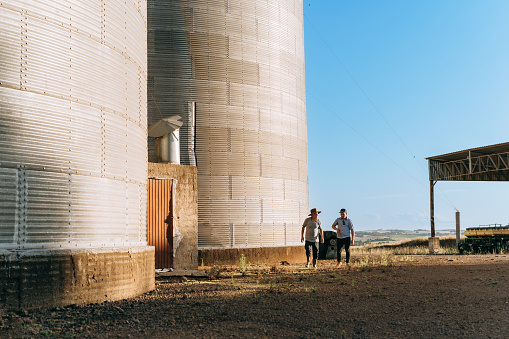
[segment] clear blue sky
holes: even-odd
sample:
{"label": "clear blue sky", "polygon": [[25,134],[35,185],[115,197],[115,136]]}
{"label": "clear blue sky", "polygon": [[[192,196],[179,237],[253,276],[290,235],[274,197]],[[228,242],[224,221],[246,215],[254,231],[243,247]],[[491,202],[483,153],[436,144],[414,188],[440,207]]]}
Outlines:
{"label": "clear blue sky", "polygon": [[[357,230],[388,229],[430,229],[429,214],[429,183],[426,157],[509,141],[509,0],[428,0],[424,1],[390,0],[304,0],[304,7],[310,208],[315,207],[322,211],[320,218],[327,231],[341,208],[346,208]],[[435,211],[436,229],[455,228],[455,208],[461,212],[461,229],[491,223],[509,224],[509,182],[447,182],[439,181],[435,187]]]}

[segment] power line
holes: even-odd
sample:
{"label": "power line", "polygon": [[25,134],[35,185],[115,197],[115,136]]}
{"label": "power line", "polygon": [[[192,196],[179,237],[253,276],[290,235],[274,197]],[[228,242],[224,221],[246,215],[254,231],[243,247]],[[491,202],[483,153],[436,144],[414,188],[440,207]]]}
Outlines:
{"label": "power line", "polygon": [[[306,20],[317,34],[327,48],[332,54],[346,72],[350,78],[362,93],[391,130],[401,143],[405,147],[412,157],[419,165],[423,171],[427,174],[428,172],[417,159],[415,155],[404,141],[384,116],[370,97],[363,89],[355,78],[329,45],[314,25],[310,21],[304,13],[304,16]],[[350,128],[379,152],[408,175],[421,185],[428,189],[425,185],[424,185],[409,172],[397,163],[370,141],[338,115],[319,100],[316,96],[310,93],[317,101]],[[440,192],[444,196],[445,200],[439,196],[437,197],[457,211],[457,209],[444,192]]]}
{"label": "power line", "polygon": [[[351,125],[337,114],[312,93],[308,89],[308,93],[321,105],[328,111],[338,119],[352,130],[377,151],[381,154],[396,166],[399,168],[420,185],[426,189],[427,192],[428,187],[404,168],[388,155],[379,148]],[[451,202],[444,199],[439,196],[437,197],[457,211],[455,207]]]}
{"label": "power line", "polygon": [[422,164],[418,161],[415,155],[409,147],[400,136],[388,121],[378,108],[377,106],[367,93],[364,90],[355,78],[333,50],[322,36],[315,26],[311,22],[305,14],[304,16],[307,21],[313,29],[318,35],[322,41],[339,63],[353,82],[366,98],[373,107],[378,114],[391,130],[401,143],[407,150],[417,162],[422,169],[427,173],[427,170],[423,168]]}

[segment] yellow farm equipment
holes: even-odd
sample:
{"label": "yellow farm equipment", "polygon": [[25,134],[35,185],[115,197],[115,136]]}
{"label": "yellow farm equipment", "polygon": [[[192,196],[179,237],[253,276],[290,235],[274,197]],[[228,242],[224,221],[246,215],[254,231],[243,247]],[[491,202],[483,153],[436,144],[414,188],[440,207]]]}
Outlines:
{"label": "yellow farm equipment", "polygon": [[481,225],[477,227],[467,228],[464,233],[465,237],[464,241],[458,244],[459,253],[469,252],[470,253],[499,253],[504,250],[506,252],[509,248],[509,225],[503,226],[500,224],[491,224],[489,225]]}

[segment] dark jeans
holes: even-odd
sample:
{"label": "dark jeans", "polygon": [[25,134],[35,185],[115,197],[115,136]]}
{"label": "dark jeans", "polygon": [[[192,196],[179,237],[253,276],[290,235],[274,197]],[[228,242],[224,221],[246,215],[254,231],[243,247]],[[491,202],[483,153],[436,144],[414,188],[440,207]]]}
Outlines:
{"label": "dark jeans", "polygon": [[305,248],[306,252],[307,260],[309,263],[310,255],[310,247],[312,248],[313,258],[313,262],[317,262],[316,261],[318,257],[318,252],[319,248],[318,247],[318,242],[305,241]]}
{"label": "dark jeans", "polygon": [[338,264],[341,260],[341,250],[343,247],[344,246],[345,247],[346,259],[346,263],[349,263],[350,255],[350,248],[351,238],[349,237],[345,238],[343,238],[337,239],[337,258]]}

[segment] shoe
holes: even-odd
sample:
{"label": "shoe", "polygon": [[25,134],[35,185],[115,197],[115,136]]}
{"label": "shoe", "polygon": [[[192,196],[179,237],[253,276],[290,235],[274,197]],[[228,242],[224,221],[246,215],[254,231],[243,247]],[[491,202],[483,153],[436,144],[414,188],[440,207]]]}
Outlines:
{"label": "shoe", "polygon": [[342,262],[337,262],[336,266],[334,267],[338,268],[342,266]]}
{"label": "shoe", "polygon": [[317,265],[315,265],[317,264],[313,265],[314,269],[317,269]]}
{"label": "shoe", "polygon": [[349,271],[350,269],[351,268],[349,263],[346,263],[346,267]]}
{"label": "shoe", "polygon": [[309,268],[310,267],[310,263],[308,262],[307,261],[306,268]]}
{"label": "shoe", "polygon": [[313,266],[316,270],[317,268],[317,261],[315,260],[313,260]]}

